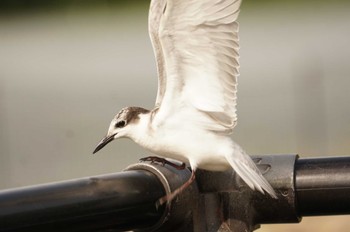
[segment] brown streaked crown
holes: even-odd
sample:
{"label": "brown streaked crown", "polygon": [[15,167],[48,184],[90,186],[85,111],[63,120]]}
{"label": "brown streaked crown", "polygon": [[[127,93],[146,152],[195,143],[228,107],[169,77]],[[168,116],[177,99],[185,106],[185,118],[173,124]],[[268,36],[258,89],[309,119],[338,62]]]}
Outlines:
{"label": "brown streaked crown", "polygon": [[139,119],[138,115],[142,113],[143,114],[149,113],[150,111],[146,109],[139,107],[126,107],[122,109],[121,109],[119,113],[117,114],[115,118],[117,122],[120,121],[124,120],[126,123],[127,124],[133,121],[135,121]]}

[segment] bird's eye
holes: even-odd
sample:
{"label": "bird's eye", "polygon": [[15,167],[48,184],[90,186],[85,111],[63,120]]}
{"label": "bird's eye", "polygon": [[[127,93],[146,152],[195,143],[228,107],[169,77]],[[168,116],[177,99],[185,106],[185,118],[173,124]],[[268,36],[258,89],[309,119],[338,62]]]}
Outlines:
{"label": "bird's eye", "polygon": [[115,127],[120,128],[124,127],[126,123],[124,120],[122,121],[120,121],[116,123]]}

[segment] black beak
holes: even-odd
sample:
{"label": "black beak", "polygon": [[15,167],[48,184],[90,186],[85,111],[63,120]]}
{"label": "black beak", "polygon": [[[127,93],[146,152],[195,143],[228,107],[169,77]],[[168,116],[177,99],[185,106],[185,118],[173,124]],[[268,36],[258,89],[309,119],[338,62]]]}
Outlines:
{"label": "black beak", "polygon": [[114,140],[114,136],[117,134],[113,134],[109,136],[107,136],[100,141],[93,152],[93,154],[94,154],[104,147],[105,146],[110,142]]}

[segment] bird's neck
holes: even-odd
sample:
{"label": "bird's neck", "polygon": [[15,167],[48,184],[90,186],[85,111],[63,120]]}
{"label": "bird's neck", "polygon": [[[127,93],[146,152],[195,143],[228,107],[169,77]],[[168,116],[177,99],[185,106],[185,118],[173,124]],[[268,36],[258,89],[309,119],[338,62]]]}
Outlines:
{"label": "bird's neck", "polygon": [[140,113],[138,122],[133,125],[132,133],[130,133],[129,137],[135,142],[141,146],[148,149],[152,148],[153,144],[152,143],[154,140],[154,135],[152,127],[152,116],[153,118],[152,111],[150,112],[142,114],[141,115]]}

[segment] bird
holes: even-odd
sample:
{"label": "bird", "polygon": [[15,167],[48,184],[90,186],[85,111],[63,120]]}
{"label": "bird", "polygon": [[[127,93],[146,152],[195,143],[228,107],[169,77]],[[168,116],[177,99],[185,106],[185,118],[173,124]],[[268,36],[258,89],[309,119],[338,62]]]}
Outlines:
{"label": "bird", "polygon": [[189,165],[192,172],[191,177],[181,186],[170,194],[158,200],[160,204],[171,201],[195,180],[195,173],[198,168],[210,171],[225,171],[232,168],[250,188],[263,194],[267,193],[273,198],[278,198],[275,191],[259,170],[251,158],[231,137],[232,132],[237,123],[236,107],[237,103],[237,79],[239,75],[239,40],[238,33],[239,25],[237,20],[240,10],[241,0],[151,0],[148,19],[148,29],[155,56],[158,78],[158,88],[155,106],[151,111],[140,107],[125,107],[112,119],[106,135],[98,144],[93,152],[97,152],[110,142],[119,138],[129,138],[142,147],[157,155],[153,157],[147,157],[143,160],[153,160],[158,158],[165,162],[172,163],[165,159],[173,159]]}

